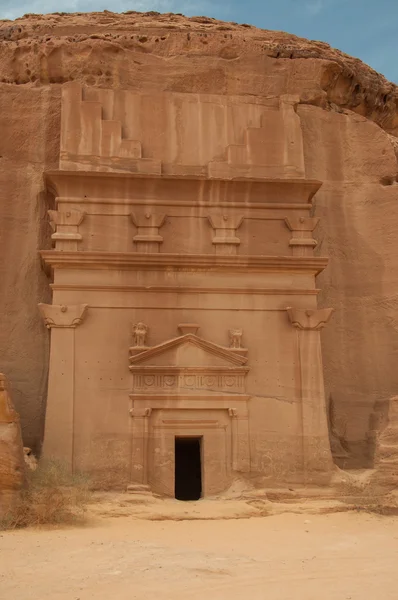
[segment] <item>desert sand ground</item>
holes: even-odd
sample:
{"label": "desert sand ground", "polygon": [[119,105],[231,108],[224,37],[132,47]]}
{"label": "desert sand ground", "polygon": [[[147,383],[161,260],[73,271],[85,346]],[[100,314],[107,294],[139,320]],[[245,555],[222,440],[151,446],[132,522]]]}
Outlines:
{"label": "desert sand ground", "polygon": [[[200,503],[185,505],[170,500],[169,517],[156,515],[151,520],[115,511],[112,519],[106,511],[83,527],[56,529],[24,530],[0,533],[0,598],[6,600],[110,600],[114,598],[121,600],[238,600],[366,600],[371,599],[396,600],[398,596],[398,517],[377,515],[361,512],[314,514],[299,511],[252,518],[217,518],[218,505],[214,515]],[[171,520],[173,511],[185,516],[186,520]],[[231,516],[234,510],[232,505],[227,513]],[[207,515],[206,520],[201,519],[203,510]],[[190,512],[197,520],[189,519]]]}

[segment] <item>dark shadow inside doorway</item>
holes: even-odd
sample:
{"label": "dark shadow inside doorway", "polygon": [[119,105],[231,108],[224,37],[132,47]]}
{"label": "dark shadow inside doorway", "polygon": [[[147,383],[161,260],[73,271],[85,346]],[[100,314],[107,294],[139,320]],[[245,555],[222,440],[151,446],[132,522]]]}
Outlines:
{"label": "dark shadow inside doorway", "polygon": [[175,437],[175,498],[184,501],[192,501],[200,499],[202,495],[202,476],[201,453],[201,437]]}

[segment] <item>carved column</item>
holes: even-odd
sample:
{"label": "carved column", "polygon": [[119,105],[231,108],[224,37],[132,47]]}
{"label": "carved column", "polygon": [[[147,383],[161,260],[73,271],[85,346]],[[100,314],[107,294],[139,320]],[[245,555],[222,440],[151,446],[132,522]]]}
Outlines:
{"label": "carved column", "polygon": [[72,471],[73,463],[74,396],[75,392],[75,330],[83,321],[87,313],[88,304],[76,305],[54,305],[38,304],[47,328],[51,330],[51,344],[48,389],[43,456],[61,461],[68,468]]}
{"label": "carved column", "polygon": [[149,421],[152,411],[150,408],[138,409],[130,409],[130,414],[132,418],[132,468],[131,479],[133,483],[147,485],[148,481],[148,455],[149,433]]}
{"label": "carved column", "polygon": [[66,251],[78,251],[78,243],[82,240],[82,236],[77,229],[85,217],[85,213],[77,210],[69,210],[64,212],[49,210],[50,224],[54,232],[51,237],[56,243],[56,249]]}
{"label": "carved column", "polygon": [[232,422],[231,424],[232,428],[232,469],[236,472],[250,472],[249,447],[250,440],[249,436],[248,419],[247,415],[240,414],[240,411],[234,408],[229,408],[228,412]]}
{"label": "carved column", "polygon": [[208,217],[210,224],[215,231],[215,235],[213,238],[212,242],[215,247],[216,254],[227,255],[237,254],[237,250],[241,240],[235,235],[243,220],[243,216],[231,215],[212,215]]}
{"label": "carved column", "polygon": [[321,348],[320,331],[330,319],[333,309],[327,309],[309,310],[293,308],[287,308],[287,312],[292,325],[297,329],[300,372],[300,387],[302,418],[303,452],[303,470],[305,483],[325,484],[329,481],[333,466],[329,440],[327,415],[324,388],[323,371]]}
{"label": "carved column", "polygon": [[313,249],[316,247],[317,243],[312,234],[319,222],[320,218],[296,217],[290,217],[285,219],[285,223],[292,233],[292,237],[289,244],[292,249],[293,256],[313,256]]}
{"label": "carved column", "polygon": [[160,252],[160,246],[163,242],[163,237],[159,234],[159,230],[164,223],[166,216],[165,214],[157,214],[148,212],[143,215],[139,215],[131,214],[131,218],[138,230],[133,239],[137,252],[146,253],[156,253]]}

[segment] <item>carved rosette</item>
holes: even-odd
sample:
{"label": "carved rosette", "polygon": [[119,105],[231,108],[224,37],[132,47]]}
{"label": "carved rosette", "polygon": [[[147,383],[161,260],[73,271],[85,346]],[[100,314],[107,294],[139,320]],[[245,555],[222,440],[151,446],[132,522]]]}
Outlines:
{"label": "carved rosette", "polygon": [[309,309],[287,308],[287,313],[291,323],[294,327],[300,330],[321,330],[328,322],[334,310],[333,308],[319,309]]}
{"label": "carved rosette", "polygon": [[85,318],[89,307],[87,304],[75,305],[49,305],[41,303],[38,306],[43,317],[45,324],[48,329],[55,328],[75,328],[81,324]]}

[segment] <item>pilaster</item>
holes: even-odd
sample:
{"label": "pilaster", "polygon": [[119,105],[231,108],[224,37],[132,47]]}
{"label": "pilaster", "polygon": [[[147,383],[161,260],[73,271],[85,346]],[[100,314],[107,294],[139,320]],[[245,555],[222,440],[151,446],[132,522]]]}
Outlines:
{"label": "pilaster", "polygon": [[129,411],[132,418],[132,465],[131,480],[133,483],[146,485],[148,482],[148,455],[149,433],[149,420],[152,412],[152,408],[133,408]]}
{"label": "pilaster", "polygon": [[69,470],[73,470],[73,441],[74,417],[75,378],[74,374],[75,366],[75,329],[83,322],[88,310],[88,305],[53,305],[39,304],[39,308],[42,314],[46,327],[51,330],[51,342],[48,389],[43,456],[61,461]]}
{"label": "pilaster", "polygon": [[320,331],[330,319],[333,309],[315,309],[309,310],[293,308],[286,308],[291,323],[297,329],[298,345],[298,355],[300,370],[300,388],[302,419],[303,453],[303,471],[305,483],[325,484],[329,481],[332,471],[333,464],[329,440],[326,406],[324,388],[323,370],[321,348]]}

